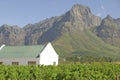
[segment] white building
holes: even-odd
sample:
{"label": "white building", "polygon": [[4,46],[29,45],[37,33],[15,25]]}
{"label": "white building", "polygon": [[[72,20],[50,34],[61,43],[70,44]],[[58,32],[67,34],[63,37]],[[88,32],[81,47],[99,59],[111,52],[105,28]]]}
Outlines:
{"label": "white building", "polygon": [[51,44],[52,43],[48,43],[45,47],[45,45],[40,45],[24,46],[1,46],[0,55],[0,64],[9,65],[13,64],[18,65],[29,65],[33,64],[40,65],[58,65],[58,59],[59,57],[54,49]]}

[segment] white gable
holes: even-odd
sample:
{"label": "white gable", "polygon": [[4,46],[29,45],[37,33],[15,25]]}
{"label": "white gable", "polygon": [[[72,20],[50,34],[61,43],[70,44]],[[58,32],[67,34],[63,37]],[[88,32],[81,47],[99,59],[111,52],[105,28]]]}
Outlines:
{"label": "white gable", "polygon": [[[52,43],[48,43],[40,55],[53,55],[57,55],[56,51],[54,49],[51,44]],[[49,53],[50,54],[48,54],[48,53]]]}
{"label": "white gable", "polygon": [[52,46],[51,43],[48,43],[42,52],[41,51],[40,58],[40,64],[47,65],[51,65],[56,64],[57,66],[58,62],[58,56],[56,52]]}

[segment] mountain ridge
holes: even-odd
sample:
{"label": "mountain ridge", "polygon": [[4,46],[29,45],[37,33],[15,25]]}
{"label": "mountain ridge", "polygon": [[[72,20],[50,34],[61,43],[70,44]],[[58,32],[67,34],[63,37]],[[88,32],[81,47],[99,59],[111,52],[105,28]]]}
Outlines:
{"label": "mountain ridge", "polygon": [[[52,42],[56,50],[62,57],[66,57],[70,55],[76,55],[83,56],[87,55],[98,56],[120,57],[119,51],[120,53],[120,46],[116,43],[120,43],[119,36],[120,30],[120,19],[114,19],[109,15],[105,18],[101,20],[101,18],[92,14],[91,9],[86,6],[79,4],[75,4],[69,11],[62,15],[49,18],[34,24],[29,24],[23,27],[24,28],[19,28],[17,25],[16,27],[14,26],[4,25],[0,27],[0,43],[4,43],[7,45],[31,45],[44,44],[48,42]],[[115,38],[113,39],[110,38],[113,37],[113,33]],[[6,26],[5,30],[2,29]],[[111,41],[115,40],[114,41],[114,42]]]}

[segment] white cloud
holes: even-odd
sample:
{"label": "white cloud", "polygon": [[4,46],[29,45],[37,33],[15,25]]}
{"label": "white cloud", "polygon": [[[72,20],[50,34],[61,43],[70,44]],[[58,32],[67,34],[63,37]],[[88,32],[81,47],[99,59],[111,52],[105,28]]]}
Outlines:
{"label": "white cloud", "polygon": [[101,17],[102,14],[100,13],[95,14],[100,17]]}
{"label": "white cloud", "polygon": [[102,4],[101,9],[105,10],[105,8]]}

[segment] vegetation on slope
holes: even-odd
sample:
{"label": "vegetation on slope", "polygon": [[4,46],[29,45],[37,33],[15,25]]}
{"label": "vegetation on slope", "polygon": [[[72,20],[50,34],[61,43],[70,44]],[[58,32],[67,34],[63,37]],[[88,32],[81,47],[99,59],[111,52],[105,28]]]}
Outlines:
{"label": "vegetation on slope", "polygon": [[85,56],[101,56],[116,57],[116,56],[120,57],[119,54],[120,56],[120,49],[118,48],[105,43],[106,42],[104,42],[89,30],[85,30],[81,32],[77,31],[79,32],[74,32],[63,34],[59,39],[54,42],[55,49],[56,49],[58,53],[62,53],[60,55],[64,57],[66,56],[66,57],[70,55],[74,55]]}

